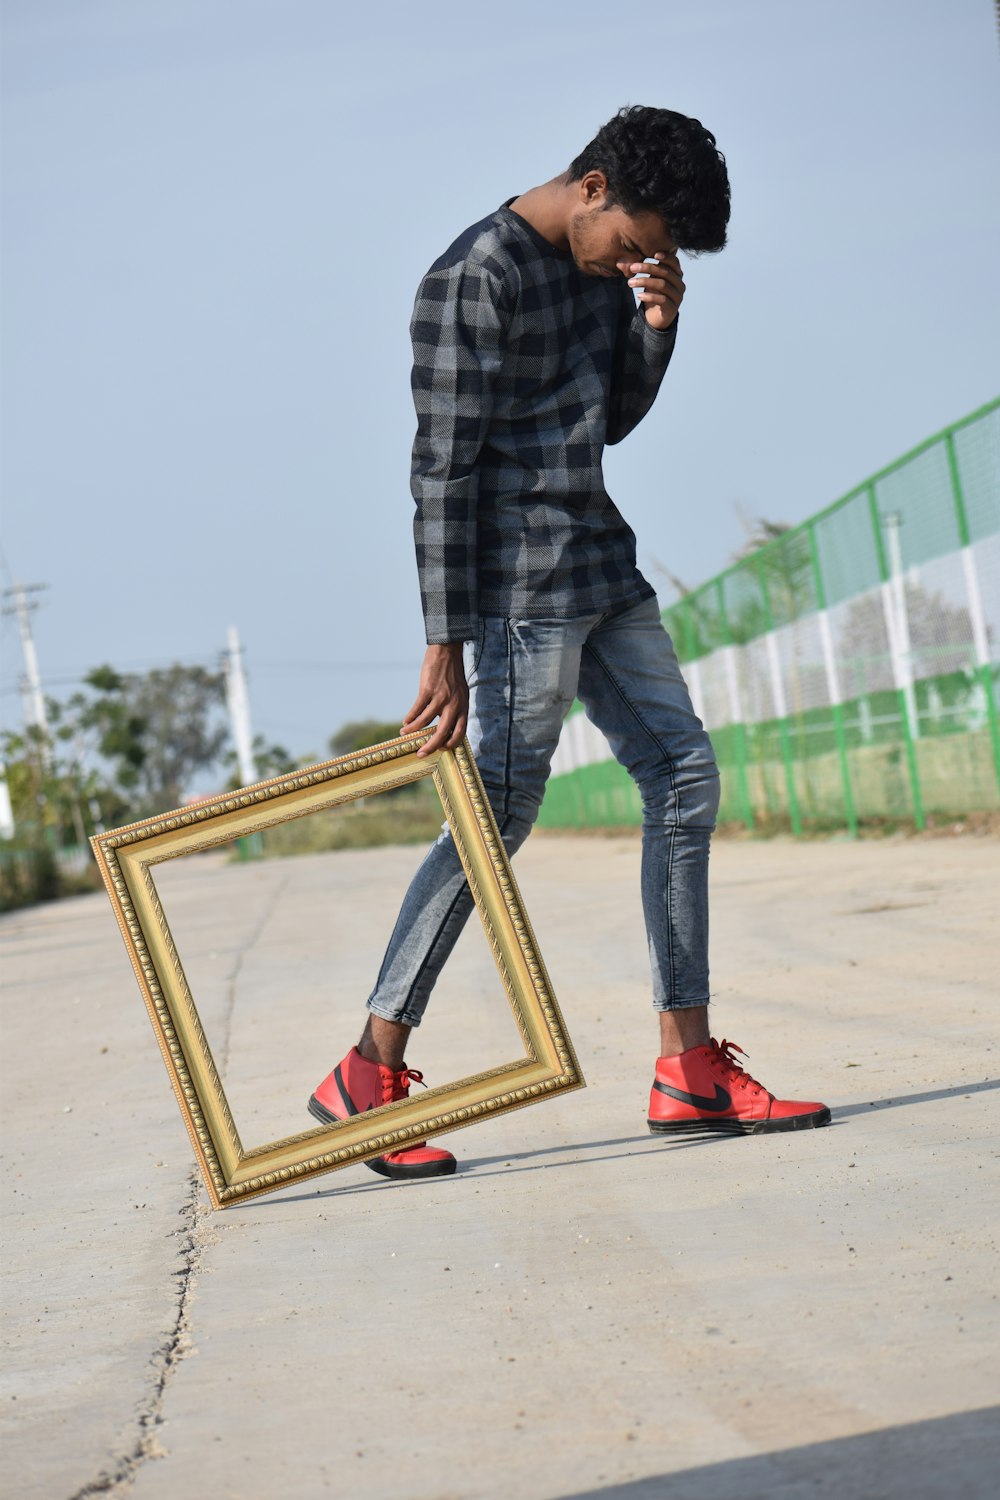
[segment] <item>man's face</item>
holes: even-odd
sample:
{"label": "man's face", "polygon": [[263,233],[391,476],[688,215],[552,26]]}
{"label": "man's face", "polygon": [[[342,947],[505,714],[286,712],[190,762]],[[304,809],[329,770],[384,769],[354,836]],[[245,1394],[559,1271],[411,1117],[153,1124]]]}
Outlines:
{"label": "man's face", "polygon": [[631,264],[675,249],[674,242],[665,224],[656,214],[645,212],[630,216],[618,205],[609,205],[603,174],[589,173],[580,183],[580,204],[570,216],[568,231],[569,247],[577,267],[583,274],[593,276],[629,276]]}

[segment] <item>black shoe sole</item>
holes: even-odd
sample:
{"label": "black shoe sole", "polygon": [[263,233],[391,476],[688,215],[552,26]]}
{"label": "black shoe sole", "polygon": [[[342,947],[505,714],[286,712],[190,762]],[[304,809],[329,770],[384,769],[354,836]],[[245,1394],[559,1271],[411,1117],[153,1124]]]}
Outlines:
{"label": "black shoe sole", "polygon": [[316,1119],[325,1124],[340,1123],[340,1117],[336,1116],[318,1101],[315,1095],[310,1097],[307,1107],[309,1111]]}
{"label": "black shoe sole", "polygon": [[[385,1158],[375,1158],[362,1163],[378,1175],[395,1180],[414,1180],[455,1174],[457,1165],[455,1159],[411,1165],[389,1163]],[[325,1124],[339,1123],[339,1117],[335,1115],[324,1106],[312,1095],[309,1100],[308,1110],[315,1118]]]}
{"label": "black shoe sole", "polygon": [[660,1134],[758,1135],[768,1133],[787,1132],[820,1127],[829,1123],[831,1119],[830,1109],[825,1106],[820,1110],[807,1114],[773,1120],[769,1119],[745,1122],[736,1119],[700,1120],[674,1122],[646,1120],[651,1133]]}
{"label": "black shoe sole", "polygon": [[450,1175],[454,1174],[457,1164],[454,1160],[413,1165],[391,1164],[384,1158],[374,1158],[364,1163],[370,1170],[386,1178],[397,1180],[413,1180]]}

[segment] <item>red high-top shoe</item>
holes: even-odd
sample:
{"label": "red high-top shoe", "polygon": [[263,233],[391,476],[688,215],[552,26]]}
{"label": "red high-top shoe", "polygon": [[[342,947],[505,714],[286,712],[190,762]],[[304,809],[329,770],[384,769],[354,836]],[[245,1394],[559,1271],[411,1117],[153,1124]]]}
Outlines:
{"label": "red high-top shoe", "polygon": [[[423,1083],[423,1074],[407,1068],[397,1071],[364,1058],[356,1046],[319,1086],[309,1100],[309,1113],[324,1123],[333,1123],[408,1096],[410,1082]],[[365,1165],[382,1176],[404,1180],[451,1174],[456,1170],[456,1158],[449,1152],[418,1142],[381,1157],[368,1160]]]}
{"label": "red high-top shoe", "polygon": [[648,1126],[653,1133],[721,1132],[753,1134],[813,1128],[830,1122],[830,1109],[819,1103],[778,1100],[740,1067],[734,1054],[746,1055],[742,1049],[724,1040],[719,1044],[713,1038],[709,1043],[676,1056],[658,1059],[651,1093]]}

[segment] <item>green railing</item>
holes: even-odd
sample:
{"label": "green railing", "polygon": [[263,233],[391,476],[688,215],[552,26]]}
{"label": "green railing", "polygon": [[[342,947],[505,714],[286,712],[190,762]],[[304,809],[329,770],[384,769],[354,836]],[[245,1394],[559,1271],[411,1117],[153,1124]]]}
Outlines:
{"label": "green railing", "polygon": [[[1000,671],[1000,397],[909,452],[820,513],[756,551],[663,612],[697,710],[711,733],[722,775],[721,820],[759,827],[817,828],[843,826],[853,831],[865,820],[905,820],[923,828],[928,815],[956,816],[1000,807],[1000,733],[997,715],[997,678]],[[575,706],[564,727],[540,818],[541,825],[586,827],[637,823],[642,815],[637,791],[603,739]]]}

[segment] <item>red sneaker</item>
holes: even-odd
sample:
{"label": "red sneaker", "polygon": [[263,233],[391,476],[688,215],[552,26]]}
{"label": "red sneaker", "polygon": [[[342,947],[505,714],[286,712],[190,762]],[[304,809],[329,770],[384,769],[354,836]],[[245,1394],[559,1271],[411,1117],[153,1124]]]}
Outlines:
{"label": "red sneaker", "polygon": [[830,1122],[830,1109],[822,1104],[778,1100],[738,1065],[734,1053],[746,1055],[742,1049],[724,1040],[720,1045],[714,1040],[676,1056],[658,1059],[651,1093],[648,1126],[653,1133],[717,1132],[756,1134],[817,1127]]}
{"label": "red sneaker", "polygon": [[[423,1074],[407,1068],[397,1071],[363,1058],[356,1046],[319,1086],[309,1100],[308,1109],[313,1116],[324,1123],[333,1123],[408,1096],[410,1082],[423,1083]],[[449,1152],[419,1142],[365,1163],[370,1169],[386,1177],[403,1180],[452,1174],[456,1168],[456,1158]]]}

